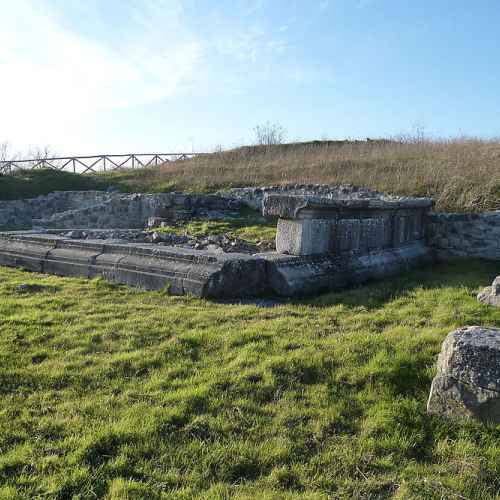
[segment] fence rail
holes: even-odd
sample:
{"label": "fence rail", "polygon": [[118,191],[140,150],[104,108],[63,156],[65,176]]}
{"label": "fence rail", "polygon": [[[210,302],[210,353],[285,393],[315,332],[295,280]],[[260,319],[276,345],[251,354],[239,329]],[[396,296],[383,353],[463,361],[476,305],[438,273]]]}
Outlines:
{"label": "fence rail", "polygon": [[0,173],[5,174],[12,174],[20,170],[31,170],[35,169],[48,168],[61,171],[70,171],[83,174],[90,173],[95,173],[128,168],[136,168],[153,167],[167,163],[189,159],[203,153],[153,153],[151,154],[130,154],[108,155],[79,156],[69,157],[53,157],[23,160],[6,160],[0,161]]}

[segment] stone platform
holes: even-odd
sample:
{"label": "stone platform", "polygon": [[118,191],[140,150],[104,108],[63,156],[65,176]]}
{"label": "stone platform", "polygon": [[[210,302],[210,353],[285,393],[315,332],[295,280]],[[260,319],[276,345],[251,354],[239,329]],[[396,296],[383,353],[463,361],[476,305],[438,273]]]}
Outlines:
{"label": "stone platform", "polygon": [[395,275],[415,267],[432,261],[431,254],[428,248],[422,242],[418,242],[403,248],[392,249],[361,255],[354,254],[341,256],[327,255],[315,255],[297,256],[274,253],[263,253],[258,255],[267,261],[267,278],[269,282],[269,288],[278,295],[288,297],[298,297],[339,290],[369,281]]}
{"label": "stone platform", "polygon": [[394,274],[429,260],[429,251],[420,241],[404,248],[372,252],[366,255],[346,254],[342,256],[328,255],[293,256],[274,252],[264,252],[256,254],[228,253],[143,243],[133,243],[123,240],[75,239],[60,235],[30,231],[0,233],[0,265],[56,275],[91,278],[102,277],[112,282],[125,284],[151,290],[167,289],[174,295],[191,294],[198,297],[213,298],[238,298],[253,297],[271,294],[286,297],[299,297],[338,289]]}
{"label": "stone platform", "polygon": [[65,276],[76,276],[89,278],[102,277],[112,282],[135,286],[149,290],[168,289],[170,293],[178,295],[189,294],[200,297],[215,298],[227,298],[248,297],[261,295],[267,286],[265,261],[246,254],[227,254],[142,243],[138,244],[117,240],[77,240],[58,235],[32,232],[0,233],[0,265],[21,268],[27,270]]}

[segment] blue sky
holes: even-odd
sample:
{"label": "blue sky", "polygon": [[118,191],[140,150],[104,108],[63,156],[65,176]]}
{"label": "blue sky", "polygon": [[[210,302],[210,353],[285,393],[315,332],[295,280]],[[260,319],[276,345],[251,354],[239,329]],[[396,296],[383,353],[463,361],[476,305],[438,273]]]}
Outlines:
{"label": "blue sky", "polygon": [[0,142],[9,141],[15,151],[48,145],[59,154],[83,154],[133,152],[205,151],[252,142],[254,126],[271,120],[285,126],[289,140],[380,137],[412,132],[418,127],[430,135],[500,136],[500,2],[496,0],[419,0],[230,0],[1,0],[0,55]]}

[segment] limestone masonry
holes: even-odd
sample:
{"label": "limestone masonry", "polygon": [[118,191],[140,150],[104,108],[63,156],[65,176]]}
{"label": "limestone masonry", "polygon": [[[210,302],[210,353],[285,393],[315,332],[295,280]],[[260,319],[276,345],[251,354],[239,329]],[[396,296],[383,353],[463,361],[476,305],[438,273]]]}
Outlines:
{"label": "limestone masonry", "polygon": [[149,194],[135,194],[111,193],[96,191],[72,191],[68,192],[55,192],[48,195],[26,200],[0,201],[0,230],[29,229],[38,227],[49,228],[143,228],[150,217],[170,221],[195,217],[220,218],[229,213],[237,212],[240,208],[240,202],[235,199],[212,195],[173,193]]}
{"label": "limestone masonry", "polygon": [[500,329],[474,326],[461,328],[450,333],[443,343],[441,352],[438,359],[437,374],[433,381],[427,407],[429,413],[455,418],[473,418],[492,423],[500,423]]}
{"label": "limestone masonry", "polygon": [[[0,265],[16,266],[35,271],[74,276],[103,276],[113,281],[150,289],[167,288],[175,294],[189,293],[205,297],[247,297],[270,293],[285,296],[298,296],[338,289],[371,279],[384,277],[434,259],[467,256],[500,259],[500,212],[471,215],[431,213],[432,199],[388,196],[371,190],[349,186],[297,185],[260,188],[238,188],[212,195],[175,193],[153,194],[125,194],[113,192],[57,192],[30,200],[0,201]],[[265,216],[277,219],[276,250],[228,238],[222,235],[201,239],[164,233],[146,233],[142,229],[189,219],[223,219],[237,216],[242,205],[262,209]]]}
{"label": "limestone masonry", "polygon": [[491,286],[484,288],[478,295],[478,300],[483,303],[489,305],[500,307],[500,276],[497,276],[494,280]]}
{"label": "limestone masonry", "polygon": [[500,211],[482,213],[458,214],[439,213],[430,215],[427,220],[427,232],[429,245],[434,249],[438,258],[445,259],[457,257],[466,257],[483,258],[493,260],[500,260]]}
{"label": "limestone masonry", "polygon": [[383,197],[382,193],[366,188],[349,185],[344,185],[334,186],[323,184],[291,184],[287,185],[280,185],[260,187],[250,187],[236,188],[220,191],[217,194],[221,196],[239,200],[242,203],[256,210],[262,210],[265,196],[271,194],[283,194],[319,196],[324,198],[345,199],[361,199]]}
{"label": "limestone masonry", "polygon": [[0,233],[0,265],[19,267],[27,270],[64,276],[103,277],[113,282],[131,285],[151,290],[167,289],[172,294],[190,294],[201,297],[244,297],[260,295],[266,287],[265,262],[246,254],[217,254],[202,250],[194,250],[143,243],[132,243],[121,240],[79,240],[55,234],[33,233]]}

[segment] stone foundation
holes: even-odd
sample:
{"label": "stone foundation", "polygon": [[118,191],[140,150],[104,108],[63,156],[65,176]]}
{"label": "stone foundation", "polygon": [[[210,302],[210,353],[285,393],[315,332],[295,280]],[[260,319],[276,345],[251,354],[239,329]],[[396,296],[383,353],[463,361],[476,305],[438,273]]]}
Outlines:
{"label": "stone foundation", "polygon": [[265,292],[267,286],[265,261],[245,254],[225,254],[171,247],[162,247],[152,244],[138,244],[121,241],[80,240],[70,239],[63,236],[30,232],[32,233],[0,233],[0,265],[21,268],[27,270],[65,276],[76,276],[89,278],[102,277],[112,282],[135,286],[149,290],[168,289],[170,293],[178,295],[189,294],[200,297],[215,298],[228,298],[257,296]]}
{"label": "stone foundation", "polygon": [[341,258],[326,255],[292,256],[271,252],[255,254],[227,253],[142,243],[133,243],[122,240],[81,240],[61,235],[32,232],[0,233],[0,265],[62,276],[77,276],[91,278],[100,276],[112,282],[135,286],[149,290],[168,289],[170,293],[178,295],[189,294],[200,297],[213,298],[239,298],[260,296],[269,293],[285,297],[299,297],[331,290],[336,290],[372,279],[382,278],[427,261],[429,256],[428,251],[423,245],[362,256],[345,256]]}
{"label": "stone foundation", "polygon": [[438,213],[429,215],[426,220],[428,245],[434,249],[437,257],[441,259],[460,258],[481,258],[491,260],[500,260],[500,211],[464,214],[454,213]]}
{"label": "stone foundation", "polygon": [[[75,230],[62,235],[55,232],[0,233],[0,264],[66,276],[104,277],[112,281],[149,289],[168,288],[173,295],[189,293],[200,297],[221,298],[247,297],[270,293],[288,297],[306,295],[337,289],[390,275],[430,260],[430,252],[424,241],[422,219],[431,202],[427,200],[338,200],[310,197],[272,195],[265,199],[265,213],[279,217],[277,243],[278,252],[264,252],[252,255],[234,252],[226,253],[221,248],[201,250],[134,242],[121,239],[115,241],[97,239],[99,232]],[[132,217],[122,214],[123,223],[137,216],[136,206],[130,202],[150,203],[160,218],[170,208],[165,202],[167,198],[149,197],[135,197],[125,206]],[[88,238],[88,234],[96,234],[95,239]],[[142,217],[146,210],[139,210]]]}
{"label": "stone foundation", "polygon": [[150,218],[159,218],[163,221],[187,220],[194,217],[221,218],[230,215],[237,215],[240,208],[240,202],[234,199],[211,195],[172,193],[150,194],[135,194],[109,193],[97,191],[78,191],[74,192],[57,192],[31,199],[0,202],[0,230],[30,229],[34,227],[51,228],[144,228]]}
{"label": "stone foundation", "polygon": [[275,253],[261,254],[262,258],[266,259],[268,263],[268,278],[271,290],[278,295],[286,297],[298,297],[339,290],[371,280],[392,276],[416,266],[431,262],[432,258],[430,251],[425,245],[418,243],[407,247],[377,252],[364,255],[354,255],[338,257],[327,255],[293,256]]}

